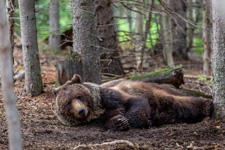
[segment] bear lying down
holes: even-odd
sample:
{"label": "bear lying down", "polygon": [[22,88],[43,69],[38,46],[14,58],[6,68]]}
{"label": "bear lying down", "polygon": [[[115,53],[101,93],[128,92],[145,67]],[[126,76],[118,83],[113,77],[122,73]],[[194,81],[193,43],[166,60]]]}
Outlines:
{"label": "bear lying down", "polygon": [[97,119],[97,121],[102,123],[106,129],[119,130],[126,130],[131,127],[136,128],[148,128],[151,126],[156,126],[164,124],[185,122],[186,123],[194,123],[202,121],[205,117],[209,117],[213,114],[214,108],[213,102],[210,100],[202,98],[189,96],[188,95],[177,90],[153,83],[149,83],[130,81],[122,80],[99,85],[91,83],[82,83],[79,75],[74,75],[73,79],[62,86],[52,91],[56,97],[56,113],[58,118],[63,124],[75,126],[89,122]]}

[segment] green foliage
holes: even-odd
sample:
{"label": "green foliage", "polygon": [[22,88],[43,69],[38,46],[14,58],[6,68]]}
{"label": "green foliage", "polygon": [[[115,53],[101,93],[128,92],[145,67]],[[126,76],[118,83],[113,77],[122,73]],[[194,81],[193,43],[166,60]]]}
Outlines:
{"label": "green foliage", "polygon": [[[121,46],[123,50],[129,50],[133,49],[134,46],[133,39],[135,28],[136,28],[134,22],[135,22],[135,18],[134,18],[132,13],[128,9],[121,5],[117,3],[115,3],[116,6],[114,10],[115,10],[117,15],[116,16],[124,17],[126,18],[118,18],[116,19],[118,26],[115,26],[116,30],[118,30],[118,41]],[[49,34],[49,4],[50,0],[38,0],[35,5],[36,9],[37,26],[38,34],[38,38],[39,42],[44,41],[48,38]],[[60,32],[62,33],[68,29],[71,28],[72,24],[70,4],[70,0],[60,0],[60,6],[59,10],[60,18]],[[157,15],[153,13],[152,16],[150,32],[147,37],[146,45],[147,49],[151,49],[156,43],[159,38],[159,35],[158,30],[160,30],[160,25],[156,22],[154,21],[159,20],[159,16],[157,13]],[[198,26],[195,30],[195,37],[194,41],[195,51],[191,51],[198,57],[202,57],[203,50],[202,29],[200,28],[202,25],[202,20],[198,21],[197,27]],[[18,35],[20,35],[20,22],[18,18],[19,18],[19,12],[18,8],[16,8],[15,15],[15,21],[16,25],[15,26],[15,30]],[[143,29],[145,29],[146,19],[144,16]],[[126,17],[131,17],[131,25],[129,25],[129,21]],[[149,1],[145,0],[145,4],[149,4]],[[154,2],[158,5],[160,3],[157,1]],[[45,47],[41,47],[41,49],[45,49]],[[203,9],[201,8],[201,13]],[[142,12],[147,12],[146,10]],[[15,5],[18,6],[18,4]],[[144,6],[143,9],[145,8]]]}
{"label": "green foliage", "polygon": [[[38,0],[35,5],[36,13],[36,21],[38,37],[38,41],[42,41],[46,40],[49,34],[49,0]],[[60,17],[60,30],[61,34],[63,32],[72,26],[71,12],[70,9],[70,0],[60,0],[60,5],[59,11]],[[20,25],[19,16],[19,12],[18,7],[15,12],[15,30],[18,35],[20,35]],[[18,6],[18,4],[15,5]]]}
{"label": "green foliage", "polygon": [[207,79],[207,78],[200,75],[199,74],[198,79],[199,79],[204,82],[205,82],[209,85],[212,85],[213,79],[214,78]]}
{"label": "green foliage", "polygon": [[[127,44],[127,42],[133,42],[131,41],[132,37],[131,39],[131,34],[128,33],[133,32],[134,32],[134,31],[136,27],[134,26],[132,27],[132,31],[129,30],[129,22],[127,20],[123,19],[119,19],[118,22],[119,26],[118,28],[120,32],[119,31],[118,39],[122,46],[124,45],[122,44]],[[149,33],[150,32],[147,37],[146,43],[146,47],[149,49],[156,44],[156,42],[159,37],[159,33],[157,31],[157,23],[153,21],[151,21],[150,29]],[[145,18],[143,25],[143,29],[145,29],[145,25],[147,20]],[[156,17],[153,13],[152,18],[152,20]],[[129,50],[133,48],[134,47],[125,47],[129,49]],[[153,40],[150,40],[151,39]]]}
{"label": "green foliage", "polygon": [[[49,35],[49,0],[39,0],[36,5],[36,9],[38,10],[36,13],[37,22],[38,38],[39,41],[44,41]],[[68,0],[60,0],[59,8],[60,20],[60,31],[61,33],[68,29],[70,26],[71,28],[72,20],[71,21],[70,1]]]}
{"label": "green foliage", "polygon": [[37,2],[35,6],[36,11],[37,9],[36,14],[36,23],[38,34],[38,39],[39,41],[43,41],[48,37],[49,21],[49,0],[41,0],[37,1]]}
{"label": "green foliage", "polygon": [[196,50],[201,53],[202,53],[204,49],[203,48],[203,39],[201,38],[195,38],[194,41]]}

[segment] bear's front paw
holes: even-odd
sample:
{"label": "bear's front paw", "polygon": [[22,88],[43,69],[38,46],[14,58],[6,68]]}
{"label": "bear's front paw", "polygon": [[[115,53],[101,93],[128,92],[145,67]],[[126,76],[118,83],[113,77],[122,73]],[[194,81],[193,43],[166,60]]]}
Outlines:
{"label": "bear's front paw", "polygon": [[109,129],[113,130],[114,131],[124,131],[129,129],[130,127],[130,123],[129,125],[128,119],[121,115],[119,115],[112,117],[106,124],[106,128]]}

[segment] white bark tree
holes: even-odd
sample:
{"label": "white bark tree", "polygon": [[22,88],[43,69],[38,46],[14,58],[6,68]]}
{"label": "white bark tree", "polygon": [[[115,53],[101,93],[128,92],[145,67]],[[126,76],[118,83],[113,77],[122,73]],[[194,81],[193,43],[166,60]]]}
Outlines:
{"label": "white bark tree", "polygon": [[50,22],[49,29],[49,46],[50,50],[54,50],[56,51],[60,50],[60,45],[61,39],[59,29],[60,31],[59,16],[59,0],[50,0],[49,13],[49,24]]}
{"label": "white bark tree", "polygon": [[28,0],[30,1],[24,0],[19,0],[20,21],[21,25],[21,35],[22,43],[23,55],[23,59],[25,71],[25,81],[26,91],[32,95],[30,96],[36,96],[42,93],[43,88],[42,83],[41,71],[39,59],[38,45],[37,40],[36,18],[35,15],[35,0]]}
{"label": "white bark tree", "polygon": [[97,30],[97,23],[96,12],[94,2],[93,0],[71,0],[72,19],[73,23],[73,51],[78,53],[81,57],[84,81],[94,82],[97,83],[101,83],[101,79],[100,60],[100,55],[97,37],[98,37]]}
{"label": "white bark tree", "polygon": [[18,115],[18,111],[16,105],[16,98],[14,92],[14,88],[12,62],[12,55],[9,31],[9,27],[7,25],[6,13],[5,4],[3,0],[1,0],[0,3],[0,19],[1,17],[0,26],[0,64],[1,70],[2,90],[4,102],[4,105],[6,112],[8,127],[9,145],[9,149],[12,150],[22,150],[22,143],[21,136],[20,123]]}
{"label": "white bark tree", "polygon": [[215,107],[216,112],[215,115],[217,117],[225,117],[225,68],[225,18],[224,14],[225,2],[224,0],[212,0],[212,8],[213,28],[213,57],[212,65],[213,73],[213,96]]}

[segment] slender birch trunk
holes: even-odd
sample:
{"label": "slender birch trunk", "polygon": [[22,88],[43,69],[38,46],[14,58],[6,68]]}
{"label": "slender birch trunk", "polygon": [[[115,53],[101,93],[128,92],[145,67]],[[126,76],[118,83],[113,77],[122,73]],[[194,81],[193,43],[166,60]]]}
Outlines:
{"label": "slender birch trunk", "polygon": [[18,115],[18,111],[16,105],[16,97],[14,93],[13,71],[12,66],[12,56],[11,45],[10,40],[9,29],[7,25],[6,12],[5,5],[4,1],[0,0],[0,19],[1,17],[0,26],[0,61],[2,86],[2,90],[4,102],[4,105],[6,112],[8,127],[9,145],[9,149],[12,150],[22,150],[22,143],[21,134],[20,123]]}

